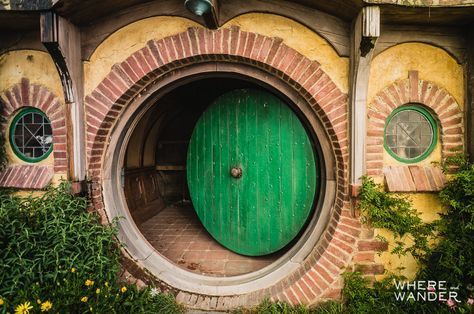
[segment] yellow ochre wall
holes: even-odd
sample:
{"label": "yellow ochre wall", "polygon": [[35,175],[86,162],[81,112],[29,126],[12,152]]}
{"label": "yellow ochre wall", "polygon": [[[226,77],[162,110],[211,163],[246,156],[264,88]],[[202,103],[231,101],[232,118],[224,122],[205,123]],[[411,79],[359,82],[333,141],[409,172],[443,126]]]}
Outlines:
{"label": "yellow ochre wall", "polygon": [[[0,93],[21,82],[22,77],[28,78],[31,84],[39,84],[47,88],[64,103],[64,96],[60,79],[53,61],[48,53],[32,50],[17,50],[8,52],[0,56]],[[10,164],[29,164],[23,161],[16,156],[13,151],[7,139],[6,152]],[[34,164],[43,165],[53,165],[54,159],[52,152],[46,159]],[[9,127],[12,117],[6,122]],[[7,128],[6,140],[8,136],[9,129]]]}
{"label": "yellow ochre wall", "polygon": [[[338,56],[336,52],[326,40],[303,25],[282,16],[262,13],[252,13],[239,16],[227,22],[222,28],[227,28],[234,25],[245,31],[249,31],[272,37],[279,37],[283,39],[284,43],[311,59],[319,62],[322,67],[335,83],[346,94],[348,90],[349,59]],[[85,90],[85,95],[89,94],[109,72],[114,64],[124,61],[129,55],[145,46],[147,41],[153,39],[160,39],[178,33],[183,32],[190,27],[202,27],[191,20],[179,17],[159,16],[144,19],[130,24],[118,30],[105,39],[97,48],[91,56],[89,61],[84,62]]]}
{"label": "yellow ochre wall", "polygon": [[[371,67],[368,92],[368,106],[373,101],[376,95],[386,87],[399,80],[408,78],[408,71],[418,71],[419,79],[432,82],[439,86],[444,88],[452,95],[463,110],[464,104],[464,85],[463,68],[445,51],[440,48],[421,43],[406,43],[389,48],[378,55],[373,59]],[[405,193],[413,202],[413,207],[420,212],[424,221],[428,222],[438,218],[438,214],[444,209],[435,193]],[[384,264],[387,270],[397,273],[397,268],[403,266],[402,274],[410,278],[416,273],[417,267],[416,263],[411,256],[398,257],[385,252],[376,257],[376,262]],[[438,144],[428,158],[415,165],[432,166],[432,162],[441,162],[441,144],[438,136]],[[394,159],[384,150],[383,164],[388,165],[400,166],[405,164]],[[393,237],[387,232],[383,230],[376,230],[376,234],[389,239],[389,252],[393,247]],[[379,183],[383,178],[376,178]]]}
{"label": "yellow ochre wall", "polygon": [[[319,62],[324,70],[344,93],[348,93],[349,58],[339,57],[333,48],[326,40],[303,25],[290,19],[277,15],[261,13],[252,13],[239,16],[227,22],[222,28],[228,28],[232,26],[238,26],[244,31],[254,32],[270,37],[281,37],[284,43],[311,59]],[[144,47],[149,40],[162,38],[186,31],[190,27],[203,27],[190,20],[180,17],[158,16],[140,20],[130,24],[118,30],[106,38],[95,50],[88,61],[84,62],[85,91],[84,95],[90,94],[110,71],[113,65],[123,61],[134,52]],[[140,149],[130,150],[126,157],[131,167],[139,165],[140,156],[131,156],[133,151],[140,153]],[[146,161],[154,158],[150,156],[145,156]],[[146,151],[153,153],[154,149]]]}

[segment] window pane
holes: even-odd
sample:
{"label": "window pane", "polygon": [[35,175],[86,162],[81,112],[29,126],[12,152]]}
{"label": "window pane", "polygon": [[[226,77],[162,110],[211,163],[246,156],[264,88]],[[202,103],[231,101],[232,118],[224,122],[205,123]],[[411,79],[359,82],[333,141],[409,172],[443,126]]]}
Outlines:
{"label": "window pane", "polygon": [[424,154],[431,146],[434,136],[433,128],[426,116],[417,110],[409,108],[401,110],[392,116],[385,129],[385,143],[389,150],[397,156],[403,159],[412,159],[417,158]]}
{"label": "window pane", "polygon": [[16,123],[11,128],[12,135],[11,139],[14,143],[13,149],[18,156],[33,162],[49,154],[52,143],[52,130],[50,121],[40,110],[28,109],[19,113],[19,117],[15,119]]}

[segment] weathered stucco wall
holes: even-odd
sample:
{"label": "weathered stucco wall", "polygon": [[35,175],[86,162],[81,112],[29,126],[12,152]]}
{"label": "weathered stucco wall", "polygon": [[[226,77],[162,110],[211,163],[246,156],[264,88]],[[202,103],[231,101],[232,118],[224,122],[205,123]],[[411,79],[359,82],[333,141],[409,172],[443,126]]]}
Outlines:
{"label": "weathered stucco wall", "polygon": [[132,23],[120,29],[109,36],[96,48],[89,61],[84,62],[84,94],[87,95],[97,86],[108,73],[113,65],[123,61],[134,52],[144,47],[149,40],[154,39],[160,39],[178,33],[185,31],[188,27],[200,27],[200,25],[188,19],[178,17],[160,16],[145,19]]}
{"label": "weathered stucco wall", "polygon": [[[384,88],[399,80],[406,79],[409,71],[418,71],[419,78],[422,80],[433,82],[439,86],[445,88],[455,99],[460,106],[462,111],[464,104],[464,78],[462,65],[458,64],[455,59],[442,49],[429,45],[421,43],[407,43],[395,46],[386,50],[375,57],[372,63],[371,67],[368,92],[368,104],[372,103],[376,95]],[[433,152],[427,157],[416,165],[429,166],[434,162],[441,162],[441,151],[440,136],[438,136],[438,142]],[[383,161],[385,165],[401,166],[406,164],[396,160],[384,150]]]}
{"label": "weathered stucco wall", "polygon": [[[399,256],[391,254],[390,251],[395,247],[393,235],[389,231],[377,229],[375,232],[375,236],[379,235],[385,238],[389,241],[388,251],[387,251],[375,256],[375,262],[378,263],[384,264],[386,271],[403,275],[409,278],[413,278],[418,269],[418,265],[416,261],[409,253],[404,256]],[[428,223],[440,218],[439,217],[439,213],[443,212],[443,207],[438,197],[435,193],[406,193],[403,195],[411,200],[414,208],[416,208],[421,215],[423,222]],[[410,246],[412,242],[411,239],[406,237],[402,240]],[[395,240],[400,241],[400,238]]]}
{"label": "weathered stucco wall", "polygon": [[382,52],[375,57],[372,62],[369,81],[368,98],[369,102],[372,101],[373,97],[383,88],[398,80],[407,78],[408,70],[415,70],[419,72],[419,79],[433,82],[440,86],[444,87],[455,99],[462,106],[464,102],[464,88],[463,67],[443,49],[430,45],[422,43],[405,43],[390,48]]}
{"label": "weathered stucco wall", "polygon": [[[253,13],[239,16],[229,21],[221,27],[239,26],[242,30],[258,33],[266,36],[282,38],[285,44],[311,59],[319,62],[324,70],[345,94],[348,90],[348,82],[349,60],[338,56],[336,52],[326,40],[306,27],[290,19],[275,15],[260,13]],[[97,47],[90,59],[84,63],[85,95],[89,94],[101,81],[108,73],[113,65],[126,59],[129,55],[145,46],[150,39],[160,39],[178,33],[183,32],[190,27],[201,27],[200,25],[190,20],[178,17],[159,16],[141,20],[130,24],[113,33]]]}
{"label": "weathered stucco wall", "polygon": [[259,13],[251,13],[236,17],[228,22],[222,27],[227,27],[231,25],[239,26],[243,31],[255,32],[270,37],[278,37],[282,38],[284,43],[307,57],[320,63],[322,68],[331,78],[344,94],[348,92],[349,70],[349,59],[340,57],[329,43],[323,38],[305,26],[288,18],[276,15]]}
{"label": "weathered stucco wall", "polygon": [[[446,51],[430,45],[419,43],[408,43],[395,46],[386,50],[375,57],[372,62],[369,81],[368,100],[369,105],[373,102],[375,97],[381,90],[399,80],[408,79],[408,71],[418,71],[419,79],[432,82],[445,89],[450,93],[463,110],[464,100],[464,85],[463,68]],[[424,221],[428,222],[438,218],[438,214],[444,209],[435,193],[405,193],[404,195],[413,200],[413,205],[421,214]],[[375,262],[384,264],[387,270],[397,273],[399,267],[404,267],[402,274],[410,278],[416,273],[417,267],[416,261],[410,255],[398,257],[387,252],[381,254],[375,257]],[[438,135],[438,142],[433,152],[425,159],[415,164],[428,167],[433,166],[432,162],[441,162],[442,156],[440,137]],[[383,161],[384,166],[405,166],[408,164],[397,161],[384,150]],[[389,240],[389,252],[394,246],[393,238],[389,232],[381,230],[376,230],[376,234],[381,235]],[[377,181],[381,182],[383,178],[379,177]],[[410,239],[404,239],[408,244]]]}
{"label": "weathered stucco wall", "polygon": [[[28,78],[31,84],[38,84],[47,88],[60,99],[61,103],[64,103],[64,97],[61,82],[54,63],[49,54],[43,52],[31,50],[20,50],[8,52],[0,56],[0,93],[12,87],[12,86],[20,83],[22,78]],[[13,151],[7,139],[6,149],[6,153],[10,164],[28,164],[16,156]],[[52,152],[46,159],[34,164],[41,165],[53,165],[54,161]],[[13,116],[11,116],[6,123],[9,126]],[[5,136],[8,140],[8,133],[9,129],[7,127]]]}
{"label": "weathered stucco wall", "polygon": [[[239,16],[227,22],[222,28],[228,28],[232,26],[239,26],[242,30],[258,33],[270,37],[277,37],[282,38],[284,43],[307,57],[320,63],[323,70],[327,73],[342,92],[347,93],[348,87],[349,58],[339,57],[333,48],[326,40],[303,25],[288,18],[272,14],[252,13]],[[149,40],[153,39],[157,40],[178,33],[183,32],[190,27],[202,27],[191,20],[179,17],[159,16],[136,21],[118,30],[105,39],[96,49],[88,61],[84,62],[84,73],[85,95],[89,94],[102,80],[109,72],[114,64],[121,62],[134,52],[144,47]],[[127,155],[127,164],[131,167],[139,166],[140,158],[139,154],[141,145],[138,141],[135,145],[137,149],[131,149]],[[134,150],[138,155],[133,156]]]}

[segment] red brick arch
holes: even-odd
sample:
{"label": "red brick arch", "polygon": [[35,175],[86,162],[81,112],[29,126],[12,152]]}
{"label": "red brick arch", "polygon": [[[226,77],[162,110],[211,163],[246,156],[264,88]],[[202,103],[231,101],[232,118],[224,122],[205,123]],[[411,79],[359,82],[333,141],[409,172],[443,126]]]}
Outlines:
{"label": "red brick arch", "polygon": [[[163,39],[149,41],[145,47],[135,52],[124,61],[113,66],[110,72],[94,90],[85,98],[87,122],[87,140],[89,177],[92,181],[92,195],[95,209],[102,213],[104,206],[101,187],[102,164],[110,131],[124,107],[152,82],[155,82],[171,71],[192,64],[214,61],[238,63],[254,66],[279,78],[294,88],[313,108],[325,127],[333,146],[337,164],[337,194],[334,214],[319,244],[296,272],[272,287],[242,296],[242,302],[258,301],[267,296],[295,303],[311,303],[322,297],[336,297],[342,285],[341,274],[356,252],[357,241],[361,226],[357,219],[353,218],[348,208],[349,204],[347,184],[348,140],[348,97],[334,83],[316,61],[312,61],[283,43],[280,38],[271,38],[254,33],[241,31],[237,26],[213,31],[201,28],[190,28],[186,31]],[[178,297],[188,303],[201,298],[181,291]],[[217,304],[229,302],[238,306],[239,302],[233,297],[219,297]]]}
{"label": "red brick arch", "polygon": [[454,98],[443,88],[432,82],[426,81],[419,79],[417,71],[410,71],[407,79],[401,80],[394,83],[380,91],[369,106],[368,111],[367,136],[367,171],[368,175],[382,175],[383,159],[383,137],[385,122],[387,118],[393,110],[400,106],[410,103],[415,103],[422,104],[430,110],[438,121],[440,128],[440,137],[442,148],[442,159],[454,154],[453,150],[463,149],[463,133],[464,128],[463,123],[463,114],[461,108]]}
{"label": "red brick arch", "polygon": [[[21,82],[4,91],[0,96],[3,106],[3,111],[1,115],[8,120],[15,112],[24,107],[34,107],[39,109],[45,113],[50,120],[52,126],[54,146],[53,145],[54,167],[54,172],[61,172],[67,171],[68,161],[67,163],[66,132],[66,122],[64,112],[59,99],[46,87],[36,84],[30,84],[29,78],[22,78]],[[8,126],[4,123],[2,127],[4,134]]]}

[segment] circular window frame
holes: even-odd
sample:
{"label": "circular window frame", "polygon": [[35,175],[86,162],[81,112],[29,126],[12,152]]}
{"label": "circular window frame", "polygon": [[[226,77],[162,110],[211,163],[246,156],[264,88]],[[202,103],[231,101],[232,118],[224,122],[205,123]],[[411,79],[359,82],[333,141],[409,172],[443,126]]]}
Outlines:
{"label": "circular window frame", "polygon": [[27,114],[32,113],[38,113],[47,120],[50,124],[52,130],[52,125],[51,121],[48,116],[44,112],[37,108],[32,107],[29,107],[22,109],[18,112],[17,112],[9,126],[9,139],[12,150],[17,157],[23,161],[30,163],[36,163],[44,160],[49,157],[53,149],[54,143],[52,143],[47,152],[40,157],[36,158],[27,157],[21,152],[19,148],[16,144],[14,138],[14,132],[16,128],[18,121]]}
{"label": "circular window frame", "polygon": [[[418,104],[406,104],[408,105],[401,106],[395,109],[387,118],[384,126],[383,139],[384,143],[384,147],[388,154],[396,160],[403,163],[411,164],[419,162],[427,158],[433,151],[438,143],[438,124],[435,119],[430,112]],[[429,146],[424,153],[419,156],[415,158],[409,159],[398,156],[387,144],[386,137],[386,130],[393,117],[400,112],[410,110],[416,111],[426,118],[432,129],[433,133],[432,140]]]}

